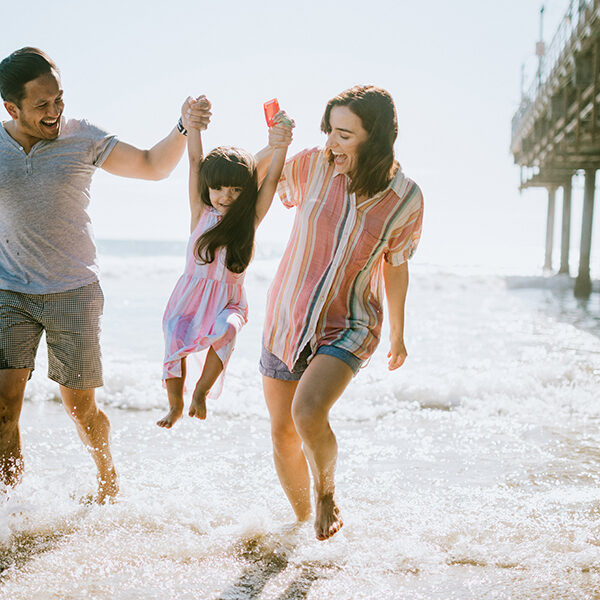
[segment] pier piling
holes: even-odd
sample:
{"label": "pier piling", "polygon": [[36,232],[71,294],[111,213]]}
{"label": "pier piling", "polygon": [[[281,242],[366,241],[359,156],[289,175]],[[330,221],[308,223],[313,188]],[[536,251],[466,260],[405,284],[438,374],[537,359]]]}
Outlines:
{"label": "pier piling", "polygon": [[575,284],[574,293],[576,297],[588,297],[591,292],[590,263],[592,232],[596,170],[590,169],[585,172],[585,188],[580,248],[580,258],[578,274]]}
{"label": "pier piling", "polygon": [[592,289],[590,277],[590,256],[592,241],[592,224],[595,189],[595,172],[600,169],[600,136],[598,132],[600,124],[600,0],[565,1],[565,14],[548,45],[541,38],[536,45],[538,64],[537,71],[528,88],[523,84],[520,104],[512,120],[511,150],[516,164],[520,166],[520,189],[536,187],[548,189],[544,267],[546,273],[551,272],[556,196],[556,190],[561,186],[563,193],[559,273],[569,273],[569,256],[572,201],[572,177],[577,172],[585,171],[585,186],[579,254],[579,269],[573,292],[579,297],[589,296]]}
{"label": "pier piling", "polygon": [[556,187],[549,187],[548,192],[547,219],[546,230],[546,247],[544,267],[545,271],[552,271],[552,256],[554,232],[555,208]]}
{"label": "pier piling", "polygon": [[563,192],[562,211],[561,234],[561,250],[559,274],[569,274],[570,272],[569,262],[570,246],[571,212],[572,184],[572,179],[570,176],[562,186]]}

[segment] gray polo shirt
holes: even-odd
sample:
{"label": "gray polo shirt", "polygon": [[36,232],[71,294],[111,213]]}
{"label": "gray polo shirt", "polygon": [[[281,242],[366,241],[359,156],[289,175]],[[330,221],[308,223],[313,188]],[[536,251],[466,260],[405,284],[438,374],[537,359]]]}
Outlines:
{"label": "gray polo shirt", "polygon": [[55,293],[74,289],[98,280],[98,271],[95,243],[88,210],[92,175],[108,156],[118,141],[116,137],[83,120],[62,118],[60,135],[53,141],[42,140],[35,144],[27,155],[21,147],[0,124],[0,289],[33,294]]}

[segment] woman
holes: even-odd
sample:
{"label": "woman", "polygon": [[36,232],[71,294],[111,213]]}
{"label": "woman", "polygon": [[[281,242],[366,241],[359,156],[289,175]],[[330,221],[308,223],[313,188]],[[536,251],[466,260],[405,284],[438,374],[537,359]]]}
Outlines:
{"label": "woman", "polygon": [[320,128],[328,136],[325,149],[304,150],[287,162],[277,191],[286,206],[298,208],[290,239],[269,292],[260,368],[271,422],[275,464],[282,486],[299,520],[307,520],[311,513],[309,468],[313,479],[316,506],[315,527],[317,539],[324,540],[335,534],[344,524],[334,498],[334,475],[337,456],[337,444],[328,419],[329,412],[362,364],[372,355],[379,341],[383,312],[381,307],[384,283],[387,300],[391,333],[388,369],[400,368],[407,355],[403,338],[405,300],[408,283],[407,259],[411,258],[420,237],[423,206],[422,195],[417,185],[404,176],[394,157],[393,145],[397,135],[397,118],[392,98],[385,90],[372,86],[356,86],[328,101]]}

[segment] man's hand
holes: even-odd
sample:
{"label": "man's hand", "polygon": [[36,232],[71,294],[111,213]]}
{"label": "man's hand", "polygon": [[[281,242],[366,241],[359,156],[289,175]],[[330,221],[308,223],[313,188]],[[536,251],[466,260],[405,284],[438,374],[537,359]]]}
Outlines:
{"label": "man's hand", "polygon": [[182,119],[183,125],[187,130],[191,129],[206,130],[210,122],[211,112],[211,104],[204,94],[196,98],[188,97],[182,106]]}

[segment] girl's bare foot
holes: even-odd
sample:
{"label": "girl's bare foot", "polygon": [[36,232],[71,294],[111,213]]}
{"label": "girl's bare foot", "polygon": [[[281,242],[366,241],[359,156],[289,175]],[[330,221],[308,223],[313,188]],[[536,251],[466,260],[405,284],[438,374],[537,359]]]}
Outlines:
{"label": "girl's bare foot", "polygon": [[175,422],[179,420],[182,416],[183,410],[183,399],[181,402],[176,404],[172,404],[169,411],[165,416],[156,423],[159,427],[167,428],[168,429],[172,427]]}
{"label": "girl's bare foot", "polygon": [[327,540],[340,530],[343,524],[340,512],[333,498],[333,494],[327,494],[316,499],[316,516],[314,526],[317,540]]}
{"label": "girl's bare foot", "polygon": [[207,391],[201,390],[196,387],[193,394],[189,412],[189,417],[195,417],[202,420],[206,419],[207,414],[206,403],[206,399]]}

